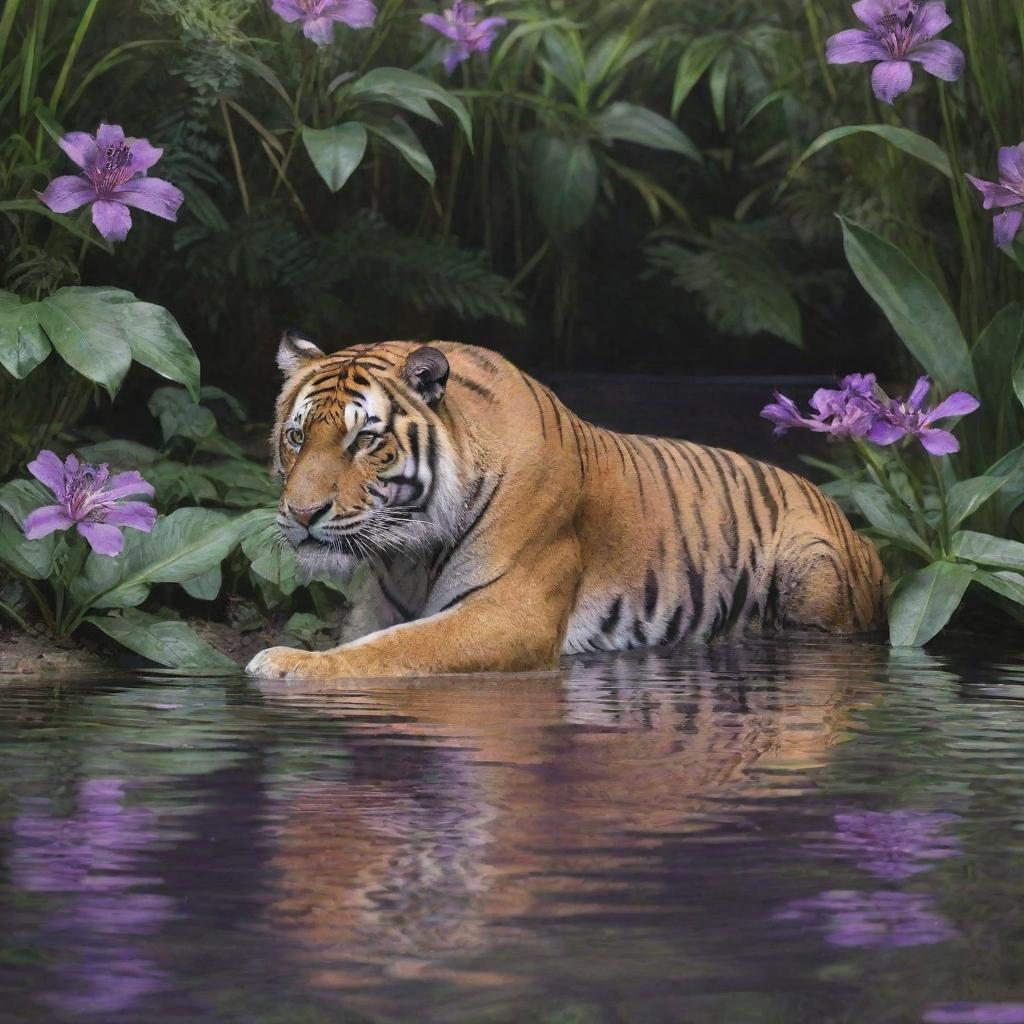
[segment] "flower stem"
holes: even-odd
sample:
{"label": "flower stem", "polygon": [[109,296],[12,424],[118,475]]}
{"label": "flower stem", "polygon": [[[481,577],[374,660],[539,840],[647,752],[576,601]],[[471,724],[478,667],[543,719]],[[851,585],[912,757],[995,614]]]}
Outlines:
{"label": "flower stem", "polygon": [[0,611],[16,622],[19,627],[24,631],[28,631],[29,627],[26,621],[13,607],[0,600]]}
{"label": "flower stem", "polygon": [[940,543],[942,555],[946,557],[951,546],[949,514],[945,481],[939,467],[937,459],[929,457],[929,462],[936,480],[939,495],[941,518]]}
{"label": "flower stem", "polygon": [[23,582],[32,595],[43,618],[51,632],[56,635],[58,631],[55,619],[47,603],[38,588],[33,581],[26,578]]}

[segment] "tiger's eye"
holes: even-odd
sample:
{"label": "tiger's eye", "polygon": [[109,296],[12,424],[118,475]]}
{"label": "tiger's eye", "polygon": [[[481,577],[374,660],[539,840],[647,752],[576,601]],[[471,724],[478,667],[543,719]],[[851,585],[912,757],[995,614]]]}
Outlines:
{"label": "tiger's eye", "polygon": [[289,428],[285,434],[285,440],[290,446],[296,449],[300,448],[304,441],[304,434],[302,430],[298,428]]}
{"label": "tiger's eye", "polygon": [[374,445],[378,439],[376,434],[364,431],[356,435],[353,447],[357,450],[364,450],[368,449]]}

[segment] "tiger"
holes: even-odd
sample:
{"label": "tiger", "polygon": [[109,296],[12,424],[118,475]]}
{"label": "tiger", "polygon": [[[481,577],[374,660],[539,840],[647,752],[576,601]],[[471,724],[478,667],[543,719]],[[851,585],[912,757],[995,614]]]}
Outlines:
{"label": "tiger", "polygon": [[271,439],[273,466],[283,485],[275,521],[305,574],[348,578],[361,566],[365,580],[345,642],[325,652],[273,647],[256,654],[245,671],[260,678],[325,679],[555,670],[563,656],[665,647],[745,630],[813,629],[839,634],[870,632],[885,622],[887,579],[875,546],[855,532],[837,505],[803,477],[737,453],[684,441],[616,433],[574,415],[549,388],[494,351],[462,343],[395,341],[356,344],[327,355],[309,335],[289,329],[280,340],[276,361],[284,376]]}

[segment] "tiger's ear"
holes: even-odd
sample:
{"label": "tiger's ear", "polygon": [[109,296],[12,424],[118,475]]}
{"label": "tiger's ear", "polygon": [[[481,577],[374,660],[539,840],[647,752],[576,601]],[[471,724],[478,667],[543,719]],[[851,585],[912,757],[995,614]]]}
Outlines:
{"label": "tiger's ear", "polygon": [[415,350],[410,354],[402,371],[402,377],[422,398],[428,406],[436,406],[444,395],[449,376],[449,364],[445,356],[435,348],[424,346]]}
{"label": "tiger's ear", "polygon": [[292,373],[308,362],[323,358],[325,354],[309,336],[295,329],[287,329],[280,340],[276,359],[278,367],[287,375]]}

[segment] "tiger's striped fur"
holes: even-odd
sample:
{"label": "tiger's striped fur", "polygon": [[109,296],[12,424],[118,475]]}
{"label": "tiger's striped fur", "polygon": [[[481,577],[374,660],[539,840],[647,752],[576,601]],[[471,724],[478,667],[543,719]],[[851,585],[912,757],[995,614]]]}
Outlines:
{"label": "tiger's striped fur", "polygon": [[308,569],[347,572],[363,561],[372,567],[369,591],[356,616],[360,637],[322,654],[275,647],[256,656],[247,669],[255,675],[326,678],[555,668],[562,654],[655,647],[750,628],[810,627],[843,634],[874,629],[884,620],[886,581],[876,550],[854,532],[840,510],[814,486],[795,475],[738,454],[681,441],[618,434],[581,421],[547,388],[492,351],[443,341],[426,348],[405,341],[355,346],[326,357],[311,341],[290,332],[283,340],[278,359],[286,374],[271,446],[284,483],[278,523]]}

